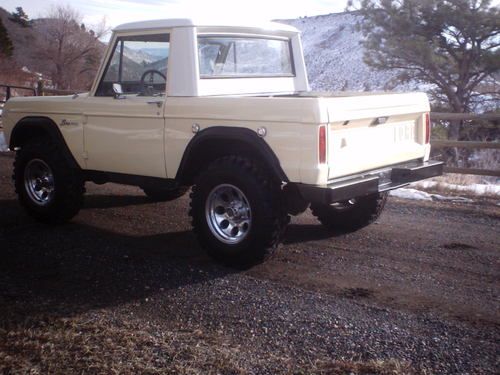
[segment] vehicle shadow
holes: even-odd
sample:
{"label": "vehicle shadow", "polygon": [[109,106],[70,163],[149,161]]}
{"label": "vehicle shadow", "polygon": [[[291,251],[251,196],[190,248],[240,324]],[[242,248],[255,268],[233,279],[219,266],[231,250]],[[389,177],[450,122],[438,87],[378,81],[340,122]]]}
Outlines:
{"label": "vehicle shadow", "polygon": [[199,247],[193,234],[189,230],[142,236],[130,236],[79,223],[71,223],[56,227],[40,224],[27,217],[14,200],[0,200],[0,310],[0,321],[14,324],[47,315],[54,317],[66,317],[90,310],[115,306],[143,300],[160,291],[181,288],[186,285],[208,282],[237,271],[221,266],[211,261]]}
{"label": "vehicle shadow", "polygon": [[84,202],[84,209],[102,208],[106,208],[123,207],[144,204],[149,204],[156,203],[152,201],[152,200],[145,196],[125,195],[86,195]]}
{"label": "vehicle shadow", "polygon": [[306,242],[311,241],[316,241],[343,236],[345,233],[340,232],[336,232],[327,229],[322,225],[318,221],[318,224],[289,224],[287,228],[286,235],[284,239],[284,244],[293,244]]}
{"label": "vehicle shadow", "polygon": [[[14,323],[46,315],[66,317],[90,310],[115,306],[142,301],[159,292],[199,283],[205,283],[239,271],[224,267],[212,261],[199,246],[191,230],[174,231],[149,235],[141,235],[141,229],[134,235],[102,228],[95,225],[74,221],[66,225],[52,226],[37,223],[26,215],[15,199],[0,200],[0,321]],[[146,197],[127,195],[119,196],[91,195],[86,197],[84,209],[130,206],[149,203]],[[320,225],[303,225],[291,224],[288,229],[284,243],[288,244],[326,239],[333,236]]]}

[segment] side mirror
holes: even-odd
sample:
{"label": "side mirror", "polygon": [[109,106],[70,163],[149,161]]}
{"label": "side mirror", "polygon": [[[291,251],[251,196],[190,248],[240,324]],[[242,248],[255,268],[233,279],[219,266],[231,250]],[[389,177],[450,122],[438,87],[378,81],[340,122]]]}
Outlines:
{"label": "side mirror", "polygon": [[122,86],[120,83],[113,83],[112,88],[113,88],[114,96],[115,99],[123,99],[126,97],[123,95],[123,91]]}

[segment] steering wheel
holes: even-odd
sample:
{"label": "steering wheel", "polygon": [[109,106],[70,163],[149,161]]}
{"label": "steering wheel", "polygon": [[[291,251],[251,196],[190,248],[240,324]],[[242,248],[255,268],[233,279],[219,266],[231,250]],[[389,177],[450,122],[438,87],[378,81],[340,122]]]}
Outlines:
{"label": "steering wheel", "polygon": [[[140,83],[141,91],[144,95],[153,95],[154,93],[154,88],[152,93],[150,92],[146,92],[146,78],[149,74],[150,75],[148,84],[153,85],[154,83],[154,74],[156,74],[160,76],[166,81],[166,77],[163,73],[158,70],[153,69],[149,69],[144,72],[141,77]],[[150,87],[148,87],[149,91]]]}

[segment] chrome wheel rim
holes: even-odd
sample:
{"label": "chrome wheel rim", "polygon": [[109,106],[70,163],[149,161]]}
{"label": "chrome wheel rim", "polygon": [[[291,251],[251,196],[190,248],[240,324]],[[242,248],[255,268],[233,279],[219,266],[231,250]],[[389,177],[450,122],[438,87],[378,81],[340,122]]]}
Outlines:
{"label": "chrome wheel rim", "polygon": [[223,184],[215,187],[210,193],[206,202],[206,219],[210,230],[217,239],[227,244],[238,244],[246,238],[250,230],[252,221],[250,204],[244,193],[234,185],[227,184]]}
{"label": "chrome wheel rim", "polygon": [[49,204],[54,196],[55,188],[53,172],[46,162],[39,159],[32,159],[26,166],[24,172],[24,182],[26,191],[31,200],[36,204],[42,206]]}

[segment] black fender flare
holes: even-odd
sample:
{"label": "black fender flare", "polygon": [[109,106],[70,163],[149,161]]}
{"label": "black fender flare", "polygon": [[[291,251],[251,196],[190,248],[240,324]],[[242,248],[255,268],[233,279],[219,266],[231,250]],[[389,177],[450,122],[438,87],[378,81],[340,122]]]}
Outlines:
{"label": "black fender flare", "polygon": [[217,158],[231,154],[239,154],[243,153],[246,156],[253,157],[277,179],[284,182],[289,182],[287,177],[280,164],[279,159],[265,140],[257,135],[256,132],[246,128],[236,127],[215,126],[203,130],[196,134],[188,144],[185,150],[176,175],[176,180],[185,185],[189,185],[193,184],[196,173],[199,169],[204,167],[210,162]]}
{"label": "black fender flare", "polygon": [[80,167],[69,149],[59,128],[53,120],[47,117],[31,116],[23,118],[17,122],[12,131],[10,138],[9,147],[12,151],[17,148],[22,148],[23,144],[29,139],[35,138],[39,136],[48,136],[52,141],[58,145],[62,155],[70,167],[73,168],[80,169]]}

